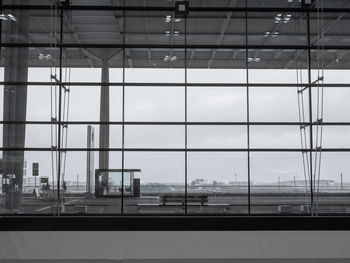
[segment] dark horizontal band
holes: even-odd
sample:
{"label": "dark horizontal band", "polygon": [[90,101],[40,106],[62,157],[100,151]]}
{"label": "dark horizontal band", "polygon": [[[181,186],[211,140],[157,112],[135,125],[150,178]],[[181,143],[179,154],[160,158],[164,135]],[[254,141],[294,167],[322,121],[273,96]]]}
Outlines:
{"label": "dark horizontal band", "polygon": [[[307,126],[311,123],[307,122],[168,122],[146,121],[111,121],[107,122],[99,121],[40,121],[0,121],[0,124],[15,125],[19,124],[34,125],[97,125],[115,125],[138,126],[156,126],[160,125],[169,126],[181,126],[185,125],[190,126],[248,126],[246,125],[255,126]],[[350,122],[322,122],[322,126],[350,126]],[[316,122],[311,124],[313,127],[314,126],[318,126],[321,124]]]}
{"label": "dark horizontal band", "polygon": [[[303,83],[305,84],[289,83],[226,83],[161,83],[129,82],[111,82],[107,83],[103,82],[63,82],[59,84],[56,83],[57,86],[61,85],[64,86],[110,86],[141,87],[139,86],[146,87],[203,87],[236,87],[240,88],[253,87],[271,87],[275,88],[290,87],[290,88],[295,87],[319,87],[346,88],[350,88],[350,83],[341,83],[337,84],[333,83],[311,84]],[[0,85],[15,86],[21,86],[25,85],[32,86],[50,86],[56,84],[52,82],[11,82],[0,81]]]}
{"label": "dark horizontal band", "polygon": [[10,148],[4,147],[0,147],[0,151],[47,151],[74,152],[87,151],[91,152],[95,151],[118,152],[312,152],[350,152],[350,148],[330,148],[314,149],[288,148],[226,148],[228,149],[222,148],[163,148],[60,148],[38,147]]}
{"label": "dark horizontal band", "polygon": [[23,215],[12,217],[0,217],[0,231],[262,231],[266,230],[277,231],[300,230],[325,231],[350,230],[350,216],[249,216],[210,216],[206,215],[190,216],[163,216],[159,215],[153,216],[63,216],[56,217],[52,216],[30,216]]}
{"label": "dark horizontal band", "polygon": [[314,50],[318,50],[322,48],[322,50],[346,50],[350,49],[350,45],[326,45],[322,46],[313,45],[309,46],[305,45],[215,45],[207,44],[209,45],[175,44],[122,44],[114,43],[116,44],[89,43],[58,43],[54,45],[47,43],[1,43],[0,47],[19,47],[56,48],[118,48],[138,49],[143,48],[156,49],[154,48],[163,49],[183,49],[185,52],[185,49],[226,49],[230,50],[235,49],[267,49],[284,50],[288,49],[293,50],[305,50],[309,49]]}
{"label": "dark horizontal band", "polygon": [[[313,8],[291,7],[292,8],[278,7],[219,7],[215,6],[211,7],[201,7],[189,6],[189,12],[307,12],[316,13],[321,9]],[[109,11],[111,10],[116,11],[168,11],[172,12],[176,10],[174,6],[136,6],[121,5],[117,6],[113,5],[61,5],[56,8],[61,10],[76,10]],[[50,5],[8,5],[4,4],[0,6],[1,9],[19,9],[23,10],[30,9],[45,10],[49,10],[53,7]],[[323,8],[322,11],[335,13],[342,12],[350,12],[350,8]]]}

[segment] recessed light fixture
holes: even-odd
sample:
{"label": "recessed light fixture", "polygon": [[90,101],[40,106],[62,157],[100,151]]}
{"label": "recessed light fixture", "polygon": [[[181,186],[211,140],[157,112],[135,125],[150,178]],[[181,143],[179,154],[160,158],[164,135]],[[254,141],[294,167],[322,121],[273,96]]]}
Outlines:
{"label": "recessed light fixture", "polygon": [[[288,3],[293,3],[295,1],[293,0],[288,0]],[[300,3],[301,3],[301,0],[296,1]]]}
{"label": "recessed light fixture", "polygon": [[41,53],[40,53],[38,57],[40,60],[46,60],[47,61],[51,59],[53,57],[49,54],[45,55]]}
{"label": "recessed light fixture", "polygon": [[259,58],[253,58],[249,57],[248,60],[248,62],[259,62],[262,60]]}
{"label": "recessed light fixture", "polygon": [[292,15],[290,14],[284,14],[278,13],[275,17],[274,19],[276,24],[281,23],[285,23],[285,24],[289,22],[290,22]]}
{"label": "recessed light fixture", "polygon": [[171,56],[167,55],[162,59],[165,61],[170,61],[172,62],[178,59],[177,58],[176,56]]}
{"label": "recessed light fixture", "polygon": [[172,18],[171,15],[167,15],[165,19],[166,24],[167,23],[171,22]]}
{"label": "recessed light fixture", "polygon": [[170,15],[167,15],[165,18],[165,22],[168,23],[172,21],[172,20],[176,23],[181,21],[181,18],[174,18]]}
{"label": "recessed light fixture", "polygon": [[[166,30],[168,31],[165,31],[165,35],[167,36],[171,36],[171,34],[172,34],[170,30]],[[180,32],[178,31],[173,31],[173,35],[175,36],[179,36]]]}
{"label": "recessed light fixture", "polygon": [[0,20],[7,21],[11,21],[16,22],[17,20],[12,14],[2,13],[0,15]]}
{"label": "recessed light fixture", "polygon": [[270,36],[275,37],[279,35],[279,32],[277,31],[274,32],[266,31],[264,35],[264,37],[269,37]]}

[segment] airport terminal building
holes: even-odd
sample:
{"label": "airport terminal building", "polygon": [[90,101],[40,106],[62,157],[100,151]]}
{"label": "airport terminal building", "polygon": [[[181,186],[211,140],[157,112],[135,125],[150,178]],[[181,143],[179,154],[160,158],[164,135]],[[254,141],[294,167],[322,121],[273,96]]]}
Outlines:
{"label": "airport terminal building", "polygon": [[346,0],[67,0],[0,0],[0,25],[0,261],[17,260],[32,262],[36,260],[115,260],[119,262],[326,262],[349,262],[350,216],[350,1]]}

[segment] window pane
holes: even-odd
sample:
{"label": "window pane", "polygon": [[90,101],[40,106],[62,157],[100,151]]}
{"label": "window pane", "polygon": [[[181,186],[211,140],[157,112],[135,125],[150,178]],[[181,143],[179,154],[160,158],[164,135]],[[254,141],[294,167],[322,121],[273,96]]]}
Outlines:
{"label": "window pane", "polygon": [[[100,121],[100,99],[101,87],[95,86],[71,86],[70,96],[69,117],[69,121]],[[109,88],[109,117],[110,121],[121,121],[122,111],[122,88],[117,86],[113,86]]]}
{"label": "window pane", "polygon": [[[214,68],[208,69],[196,68],[195,65],[191,65],[194,67],[188,69],[188,80],[187,78],[188,83],[213,83],[217,84],[218,83],[246,83],[246,69],[240,69],[240,67],[245,67],[245,53],[240,50],[234,50],[229,52],[231,52],[232,56],[237,53],[237,57],[239,53],[241,61],[239,65],[236,65],[237,69],[235,68],[234,64],[230,65],[235,69],[218,69]],[[238,58],[232,61],[232,63],[237,63]],[[193,64],[196,63],[196,59],[193,59]],[[221,60],[219,57],[217,60]],[[227,57],[227,54],[224,55]]]}
{"label": "window pane", "polygon": [[[245,29],[246,31],[245,22],[245,13],[241,12],[233,12],[229,13],[223,12],[197,12],[191,11],[187,18],[187,43],[190,45],[199,45],[203,44],[212,45],[240,45],[245,44]],[[216,54],[214,53],[220,53],[223,51],[219,49],[215,50],[211,50],[211,58],[215,60]],[[237,6],[239,5],[238,1],[231,2],[230,7]],[[195,53],[203,53],[203,50],[196,50]],[[217,32],[221,32],[220,36]],[[215,61],[220,63],[220,60]],[[210,62],[209,66],[213,65]]]}
{"label": "window pane", "polygon": [[[2,32],[2,38],[4,43],[50,43],[50,35],[49,33],[51,28],[59,28],[60,24],[60,17],[59,15],[53,20],[50,16],[54,14],[54,10],[22,9],[7,9],[3,11],[6,15],[2,20],[2,24],[1,28]],[[28,3],[25,1],[12,1],[9,0],[5,2],[12,4],[19,5]],[[46,1],[45,5],[50,5],[50,1]],[[33,4],[37,4],[38,1],[34,1]],[[42,0],[38,2],[44,2]],[[4,2],[1,4],[5,4]]]}
{"label": "window pane", "polygon": [[[325,148],[350,148],[350,136],[349,138],[350,130],[350,126],[323,126],[322,129],[322,146]],[[315,126],[314,131],[314,144],[315,146],[317,129]],[[319,137],[321,133],[321,127],[319,127],[319,131],[318,135]],[[320,141],[320,137],[318,138]]]}
{"label": "window pane", "polygon": [[[336,51],[337,50],[326,50],[324,55],[320,57],[320,65],[322,65],[322,59],[324,59],[323,64],[329,63],[331,67],[332,65],[337,68],[333,69],[326,70],[319,72],[317,70],[313,70],[312,73],[312,77],[313,81],[317,79],[319,75],[324,77],[324,83],[327,84],[349,84],[350,82],[349,71],[346,67],[347,66],[340,64],[343,63],[347,63],[348,59],[347,57],[342,57],[343,59],[341,60],[337,57],[340,56]],[[314,63],[318,62],[316,59]],[[349,53],[348,49],[346,54]],[[320,84],[322,83],[321,81]]]}
{"label": "window pane", "polygon": [[[138,44],[146,42],[149,44],[158,44],[162,45],[171,43],[176,45],[179,44],[184,44],[185,34],[185,19],[175,15],[171,12],[167,11],[149,11],[145,12],[141,11],[126,11],[126,16],[125,20],[126,26],[125,31],[127,42],[131,44]],[[149,56],[151,62],[153,56]],[[157,6],[160,3],[156,3]],[[190,24],[189,20],[187,24]]]}
{"label": "window pane", "polygon": [[[80,148],[84,149],[89,148],[100,148],[100,125],[74,125],[68,125],[68,139],[67,144],[68,148]],[[119,125],[103,125],[108,128],[109,132],[109,148],[121,148],[122,143],[122,127]],[[88,129],[89,126],[91,126],[93,130],[93,136],[89,138],[94,140],[93,145],[88,144],[88,138],[89,134]],[[106,146],[101,145],[101,148],[105,148]]]}
{"label": "window pane", "polygon": [[[121,214],[121,198],[111,198],[110,196],[116,195],[116,193],[120,193],[120,189],[116,185],[116,179],[113,172],[106,172],[107,177],[105,185],[98,185],[95,179],[95,169],[107,168],[101,166],[99,163],[101,152],[96,151],[86,152],[87,151],[71,152],[67,151],[67,158],[65,174],[65,179],[68,190],[71,194],[78,193],[82,194],[87,192],[88,178],[88,167],[89,165],[92,177],[91,179],[92,193],[95,193],[95,185],[99,192],[103,193],[107,196],[100,196],[96,198],[91,194],[86,194],[86,198],[78,199],[74,196],[71,203],[65,213],[93,213],[110,214],[108,213]],[[121,152],[111,151],[113,152],[108,152],[107,156],[109,163],[107,171],[115,169],[122,169],[121,160],[122,160],[122,156]]]}
{"label": "window pane", "polygon": [[252,213],[257,213],[268,214],[272,213],[287,214],[293,214],[308,213],[310,204],[309,189],[310,184],[307,175],[305,176],[301,153],[252,153],[251,156],[251,209]]}
{"label": "window pane", "polygon": [[248,208],[247,185],[247,153],[212,153],[204,152],[198,153],[190,152],[188,155],[188,213],[195,213],[232,214],[247,213]]}
{"label": "window pane", "polygon": [[[252,45],[307,45],[307,23],[306,14],[301,12],[285,12],[278,11],[274,12],[248,12],[248,43]],[[277,7],[279,5],[278,1],[274,1]],[[268,3],[264,2],[264,5],[268,6]]]}
{"label": "window pane", "polygon": [[[57,192],[53,189],[57,189],[56,184],[56,178],[52,176],[52,171],[51,167],[52,161],[50,152],[32,151],[23,152],[21,151],[2,151],[2,167],[3,171],[1,177],[2,184],[1,185],[3,196],[1,199],[1,214],[8,214],[28,213],[33,214],[49,214],[56,213],[57,206]],[[33,163],[39,163],[38,176],[34,177],[33,175],[32,166]],[[33,192],[35,188],[38,196],[41,192],[41,198],[36,198]],[[45,179],[45,184],[40,180]]]}
{"label": "window pane", "polygon": [[[51,126],[49,125],[25,125],[25,147],[36,147],[47,148],[51,148]],[[11,127],[15,128],[15,125],[7,125],[11,128]]]}
{"label": "window pane", "polygon": [[[320,22],[320,18],[317,12],[310,14],[310,20],[312,40],[315,45],[345,45],[345,46],[349,44],[349,40],[348,36],[350,32],[349,27],[349,19],[350,17],[348,13],[341,13],[339,16],[339,13],[327,12],[322,12],[322,22]],[[324,36],[318,40],[317,36],[317,32],[324,32]],[[332,22],[332,25],[326,30],[323,29]],[[334,2],[332,1],[325,1],[325,3],[330,2]],[[335,6],[338,1],[334,1]],[[346,7],[348,8],[348,4]]]}
{"label": "window pane", "polygon": [[141,198],[137,199],[129,198],[125,198],[124,203],[124,211],[127,213],[147,213],[184,214],[185,185],[184,166],[184,153],[172,152],[127,152],[125,155],[125,165],[126,169],[141,169],[140,174],[135,174],[135,178],[139,178],[141,183],[140,192]]}
{"label": "window pane", "polygon": [[[349,153],[326,153],[322,153],[321,172],[319,176],[317,175],[315,183],[315,198],[319,213],[350,213],[350,206],[348,202],[348,198],[350,189],[349,165],[350,157]],[[320,179],[318,182],[318,178]]]}
{"label": "window pane", "polygon": [[217,87],[213,88],[199,87],[195,87],[191,88],[188,88],[188,121],[196,122],[219,122],[242,121],[246,121],[246,88],[225,88]]}
{"label": "window pane", "polygon": [[278,122],[298,122],[304,119],[299,120],[299,111],[304,116],[306,123],[308,120],[308,93],[306,92],[298,95],[297,88],[279,88],[275,87],[269,88],[255,87],[257,88],[251,87],[250,90],[250,117],[252,122],[262,122],[271,121]]}
{"label": "window pane", "polygon": [[[337,88],[333,87],[331,88],[324,88],[323,107],[324,108],[323,115],[323,120],[326,122],[350,122],[350,115],[346,113],[350,111],[350,88]],[[316,88],[313,88],[314,110],[313,108],[314,114],[314,120],[316,117],[316,111],[317,93]]]}
{"label": "window pane", "polygon": [[[185,80],[184,77],[185,72],[184,69],[181,69],[182,66],[179,65],[180,68],[174,68],[176,69],[158,68],[156,66],[162,67],[160,66],[166,67],[168,62],[164,61],[164,57],[169,55],[169,51],[159,52],[158,58],[155,61],[154,68],[137,68],[125,69],[125,81],[132,83],[184,83]],[[143,58],[145,54],[135,52],[135,56],[137,55]],[[173,55],[174,56],[182,55],[182,52],[178,52]]]}
{"label": "window pane", "polygon": [[300,135],[300,126],[279,126],[273,125],[275,126],[253,126],[250,128],[251,132],[251,147],[254,148],[301,148]]}
{"label": "window pane", "polygon": [[188,128],[188,147],[191,148],[246,148],[247,144],[247,126],[208,126],[200,125],[196,126],[191,124]]}
{"label": "window pane", "polygon": [[174,121],[172,122],[180,121],[184,121],[184,88],[178,87],[129,87],[126,89],[125,116],[126,121]]}
{"label": "window pane", "polygon": [[[31,121],[51,121],[51,91],[54,95],[54,88],[47,86],[27,86],[27,107],[26,120]],[[54,108],[53,104],[52,106],[53,110]]]}
{"label": "window pane", "polygon": [[184,126],[159,126],[161,125],[153,126],[129,126],[129,125],[125,127],[125,147],[128,148],[184,148],[184,138],[185,130]]}

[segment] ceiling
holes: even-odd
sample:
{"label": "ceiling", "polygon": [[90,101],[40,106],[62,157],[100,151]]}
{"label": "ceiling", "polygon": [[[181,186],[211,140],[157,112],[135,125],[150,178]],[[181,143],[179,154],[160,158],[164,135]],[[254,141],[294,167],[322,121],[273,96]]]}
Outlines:
{"label": "ceiling", "polygon": [[[245,12],[190,12],[185,25],[184,18],[178,19],[172,11],[126,11],[124,20],[122,11],[110,10],[71,10],[64,13],[63,34],[63,43],[77,45],[64,50],[64,65],[75,67],[100,67],[104,58],[111,67],[122,67],[124,54],[126,67],[147,68],[184,68],[186,63],[188,68],[245,68],[248,59],[248,68],[307,68],[307,51],[292,49],[291,46],[307,46],[307,22],[305,13],[297,12],[249,12],[246,32]],[[350,69],[350,12],[332,12],[330,13],[311,13],[311,42],[315,47],[311,54],[313,60],[312,67],[316,68],[323,64],[326,69]],[[52,16],[55,11],[34,9],[30,11],[29,31],[29,39],[9,31],[9,23],[16,23],[18,27],[27,22],[20,19],[24,11],[12,10],[4,11],[20,18],[15,22],[3,21],[2,43],[17,43],[48,44],[60,37],[59,30],[54,31],[55,26],[60,29],[59,16]],[[58,64],[59,49],[40,47],[30,47],[29,62],[30,66],[46,67]],[[244,7],[245,0],[219,0],[215,1],[203,0],[190,0],[190,7]],[[248,0],[248,7],[299,7],[298,0]],[[174,0],[127,0],[127,6],[174,6]],[[71,0],[71,5],[97,6],[119,6],[124,1],[102,0]],[[318,0],[319,5],[322,1],[324,7],[350,8],[350,2],[346,0]],[[329,46],[342,46],[342,50],[332,49],[322,50],[322,44]],[[32,4],[51,5],[49,0],[32,1]],[[245,44],[265,48],[261,49],[250,49],[246,55]],[[131,46],[125,49],[125,54],[121,48],[112,46],[124,43]],[[21,0],[3,0],[4,4],[19,4]],[[88,45],[110,45],[111,48],[94,48]],[[40,54],[51,55],[50,59],[39,59]],[[184,44],[188,44],[186,60]],[[343,49],[349,45],[349,50]],[[79,44],[86,47],[79,48]],[[171,18],[166,21],[167,15]],[[212,46],[219,47],[214,50]]]}

